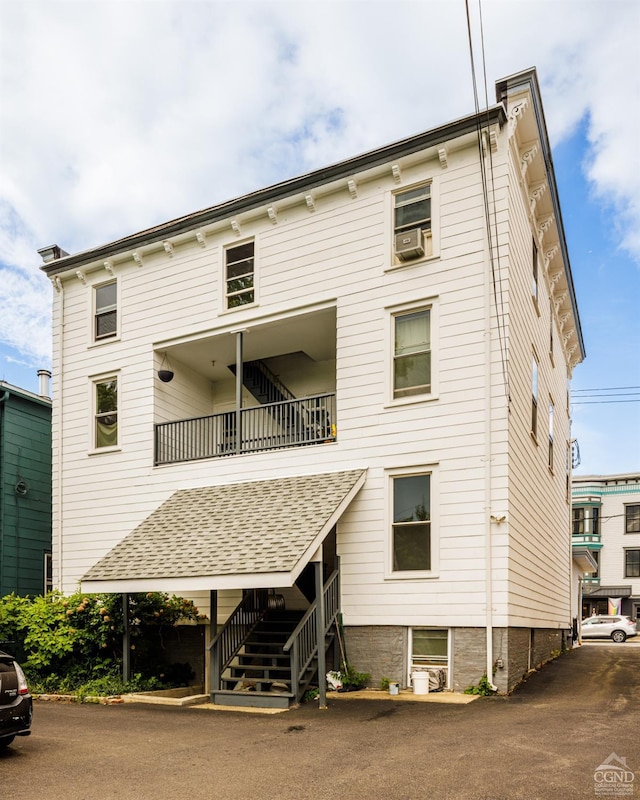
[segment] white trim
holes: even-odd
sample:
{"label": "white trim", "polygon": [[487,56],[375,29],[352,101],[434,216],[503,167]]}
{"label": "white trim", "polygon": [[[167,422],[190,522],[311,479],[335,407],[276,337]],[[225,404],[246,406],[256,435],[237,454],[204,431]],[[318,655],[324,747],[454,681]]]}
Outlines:
{"label": "white trim", "polygon": [[430,625],[413,625],[408,628],[407,680],[407,685],[412,686],[413,644],[413,630],[447,631],[447,665],[445,666],[436,664],[432,665],[427,664],[423,666],[437,668],[446,670],[447,679],[445,688],[451,689],[452,661],[453,648],[452,645],[452,628],[446,626]]}
{"label": "white trim", "polygon": [[[391,271],[420,265],[440,258],[440,186],[439,177],[437,174],[396,187],[385,192],[385,240],[386,264],[385,271]],[[405,262],[397,258],[394,251],[395,245],[395,196],[421,187],[430,184],[431,220],[431,227],[429,239],[430,245],[430,251],[425,246],[425,255]]]}
{"label": "white trim", "polygon": [[[89,285],[91,296],[90,302],[89,325],[89,348],[98,347],[121,340],[121,280],[116,276],[110,276],[106,279],[96,279]],[[114,335],[98,338],[96,338],[96,316],[97,312],[96,299],[96,295],[97,289],[114,283],[116,287],[116,331]]]}
{"label": "white trim", "polygon": [[[95,455],[120,451],[122,440],[121,394],[122,388],[122,377],[120,368],[93,375],[88,376],[89,384],[89,399],[88,408],[90,409],[89,422],[89,434],[87,451],[88,455]],[[98,384],[107,382],[114,379],[117,383],[117,444],[104,447],[96,447],[96,441],[97,388]]]}
{"label": "white trim", "polygon": [[[385,358],[386,370],[385,393],[383,407],[389,408],[438,399],[439,386],[438,381],[439,351],[439,296],[424,298],[391,306],[385,307],[387,332],[385,339]],[[394,399],[394,365],[395,343],[395,317],[404,314],[417,312],[423,310],[430,310],[430,356],[431,384],[429,392]]]}
{"label": "white trim", "polygon": [[[258,265],[259,237],[254,235],[245,237],[240,240],[229,241],[221,245],[222,252],[221,287],[221,295],[220,314],[234,313],[247,308],[252,308],[258,305]],[[247,303],[231,308],[227,306],[228,299],[227,292],[227,263],[226,259],[227,253],[230,249],[241,247],[251,243],[254,245],[253,266],[253,292],[254,298],[251,303]]]}
{"label": "white trim", "polygon": [[[434,579],[439,577],[439,497],[438,464],[433,463],[385,469],[385,552],[384,575],[385,581],[398,581]],[[403,571],[393,571],[393,482],[395,478],[416,476],[417,475],[430,475],[430,526],[431,568],[427,570]]]}

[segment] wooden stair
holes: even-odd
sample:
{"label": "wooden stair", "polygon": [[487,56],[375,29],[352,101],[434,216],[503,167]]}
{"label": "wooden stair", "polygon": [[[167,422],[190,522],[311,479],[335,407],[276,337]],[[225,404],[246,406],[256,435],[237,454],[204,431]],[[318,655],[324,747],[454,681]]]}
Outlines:
{"label": "wooden stair", "polygon": [[[304,612],[277,610],[270,610],[252,631],[242,648],[222,675],[220,689],[212,691],[212,702],[219,705],[277,708],[288,708],[300,699],[293,696],[290,654],[283,651],[283,647],[302,618]],[[312,678],[315,671],[315,664],[308,679]]]}

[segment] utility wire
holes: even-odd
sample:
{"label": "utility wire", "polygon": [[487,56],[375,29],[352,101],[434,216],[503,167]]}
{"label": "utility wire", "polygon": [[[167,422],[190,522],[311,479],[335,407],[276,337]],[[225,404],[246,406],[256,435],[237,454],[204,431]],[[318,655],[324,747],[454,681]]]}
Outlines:
{"label": "utility wire", "polygon": [[[506,363],[506,335],[503,330],[504,320],[504,309],[502,299],[502,289],[500,281],[500,302],[498,298],[498,280],[496,276],[496,261],[494,253],[488,185],[486,169],[482,145],[482,124],[480,118],[480,107],[478,95],[469,6],[469,0],[465,0],[466,15],[469,47],[478,139],[478,147],[482,184],[484,208],[494,299],[504,386],[507,399],[510,395],[508,373]],[[480,0],[477,1],[480,12],[481,36],[481,47],[484,73],[487,122],[488,120],[488,102],[484,46]],[[494,212],[494,225],[496,225],[495,198],[493,190],[495,184],[490,144],[488,140],[486,146],[489,154],[492,184],[492,205]],[[498,238],[496,230],[496,243]],[[489,129],[487,124],[487,134]]]}

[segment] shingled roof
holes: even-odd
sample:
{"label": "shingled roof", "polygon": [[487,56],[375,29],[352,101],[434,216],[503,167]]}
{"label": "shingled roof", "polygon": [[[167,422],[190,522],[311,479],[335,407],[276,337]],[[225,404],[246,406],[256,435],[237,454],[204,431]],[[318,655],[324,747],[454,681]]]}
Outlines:
{"label": "shingled roof", "polygon": [[81,583],[84,591],[132,591],[243,588],[291,585],[364,483],[366,470],[354,470],[177,490],[84,575]]}

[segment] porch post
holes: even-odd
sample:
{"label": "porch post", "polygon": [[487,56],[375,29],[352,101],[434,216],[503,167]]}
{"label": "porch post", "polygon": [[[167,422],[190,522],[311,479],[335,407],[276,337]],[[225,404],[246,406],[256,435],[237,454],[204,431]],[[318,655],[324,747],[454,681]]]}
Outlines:
{"label": "porch post", "polygon": [[129,595],[125,592],[122,596],[123,626],[123,682],[128,682],[131,678],[131,646],[130,627],[128,601]]}
{"label": "porch post", "polygon": [[215,690],[220,689],[218,671],[215,661],[214,654],[212,650],[211,645],[217,634],[217,590],[210,590],[210,640],[206,652],[206,658],[208,662],[208,687],[205,686],[205,693],[208,694]]}
{"label": "porch post", "polygon": [[326,663],[325,640],[325,612],[323,588],[323,562],[321,557],[320,560],[314,563],[315,575],[315,588],[317,611],[316,615],[317,627],[317,657],[319,692],[319,709],[327,710],[326,697]]}
{"label": "porch post", "polygon": [[236,426],[236,453],[240,453],[242,446],[242,401],[243,379],[243,329],[236,331]]}

